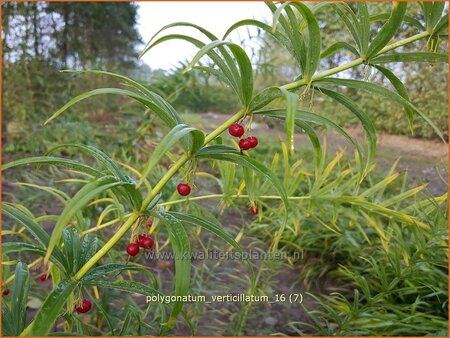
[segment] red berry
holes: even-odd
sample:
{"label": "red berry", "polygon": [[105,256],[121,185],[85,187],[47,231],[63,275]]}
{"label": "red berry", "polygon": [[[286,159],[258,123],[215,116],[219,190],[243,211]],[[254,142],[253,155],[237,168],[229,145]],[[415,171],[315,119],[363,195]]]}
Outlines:
{"label": "red berry", "polygon": [[77,304],[75,307],[75,310],[79,313],[85,313],[89,311],[91,309],[92,305],[91,301],[86,299],[83,299],[81,304]]}
{"label": "red berry", "polygon": [[256,215],[258,212],[258,208],[254,206],[253,206],[249,208],[249,211],[254,215]]}
{"label": "red berry", "polygon": [[239,142],[239,146],[241,150],[247,150],[251,148],[251,144],[249,140],[247,139],[241,139]]}
{"label": "red berry", "polygon": [[244,128],[241,124],[237,123],[233,123],[228,129],[230,135],[234,136],[235,137],[240,137],[245,134],[243,133],[245,132]]}
{"label": "red berry", "polygon": [[146,223],[148,227],[151,227],[153,224],[153,220],[149,218],[148,220],[147,218],[147,223]]}
{"label": "red berry", "polygon": [[9,295],[10,291],[7,287],[6,289],[3,290],[3,295],[5,296]]}
{"label": "red berry", "polygon": [[250,143],[251,148],[255,148],[258,144],[258,140],[257,137],[253,136],[250,136],[248,139]]}
{"label": "red berry", "polygon": [[146,234],[141,234],[138,236],[138,240],[137,242],[138,246],[145,249],[149,249],[153,246],[154,242],[154,240]]}
{"label": "red berry", "polygon": [[191,187],[186,183],[181,183],[177,185],[177,190],[180,195],[185,196],[189,195],[191,191]]}
{"label": "red berry", "polygon": [[43,274],[40,276],[40,279],[42,282],[46,281],[48,277],[47,278],[47,274]]}
{"label": "red berry", "polygon": [[129,243],[126,248],[127,253],[131,256],[136,256],[139,252],[139,245],[136,243]]}
{"label": "red berry", "polygon": [[153,246],[154,242],[154,240],[150,237],[144,237],[139,245],[145,249],[149,249]]}

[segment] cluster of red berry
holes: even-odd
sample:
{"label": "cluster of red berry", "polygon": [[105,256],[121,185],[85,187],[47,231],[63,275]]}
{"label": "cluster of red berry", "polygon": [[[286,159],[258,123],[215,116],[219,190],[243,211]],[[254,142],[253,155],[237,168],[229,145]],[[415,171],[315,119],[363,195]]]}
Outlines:
{"label": "cluster of red berry", "polygon": [[253,136],[248,137],[246,138],[241,138],[245,133],[245,129],[244,128],[241,124],[237,123],[233,123],[228,129],[230,135],[240,138],[239,142],[239,146],[241,150],[250,150],[248,149],[254,148],[258,145],[258,141],[257,137]]}
{"label": "cluster of red berry", "polygon": [[[153,247],[154,241],[151,237],[144,233],[145,234],[142,234],[138,235],[138,239],[136,243],[133,242],[128,244],[126,248],[126,252],[131,256],[136,256],[139,252],[140,248],[147,249],[149,249]],[[147,226],[150,227],[153,225],[153,220],[148,218],[147,222]]]}

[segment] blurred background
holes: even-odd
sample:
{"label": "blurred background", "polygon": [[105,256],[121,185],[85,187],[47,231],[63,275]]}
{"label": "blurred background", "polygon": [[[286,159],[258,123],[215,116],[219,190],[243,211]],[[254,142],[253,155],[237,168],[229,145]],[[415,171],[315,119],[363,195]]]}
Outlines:
{"label": "blurred background", "polygon": [[[2,4],[3,72],[2,100],[4,153],[43,152],[47,143],[74,131],[83,139],[93,136],[92,123],[110,121],[130,112],[129,102],[116,97],[102,97],[84,102],[65,118],[56,132],[52,129],[52,136],[42,125],[43,121],[73,96],[89,89],[113,85],[110,79],[99,76],[59,73],[63,69],[99,69],[122,73],[145,83],[160,91],[181,112],[193,114],[212,112],[220,114],[237,110],[237,103],[231,91],[212,79],[194,71],[182,75],[182,70],[195,52],[195,48],[184,42],[171,42],[157,47],[139,61],[138,54],[153,35],[164,25],[176,21],[190,21],[205,27],[220,37],[232,23],[245,18],[255,18],[271,22],[271,13],[263,3],[200,3],[196,2],[182,3],[86,3],[6,2]],[[446,132],[447,130],[447,64],[432,65],[420,63],[407,65],[397,64],[393,69],[405,82],[413,102]],[[294,79],[298,71],[286,52],[259,31],[244,29],[231,36],[233,40],[244,44],[258,71],[257,87],[286,83]],[[351,96],[362,104],[374,119],[380,132],[398,135],[409,135],[409,129],[401,107],[373,96],[355,92]],[[315,110],[331,117],[346,127],[353,127],[358,123],[351,114],[323,102],[314,102]],[[322,14],[324,36],[328,36],[331,44],[334,34],[348,35],[339,22],[338,17],[329,10]],[[413,137],[434,140],[437,136],[421,121],[416,121]],[[352,57],[342,52],[322,61],[325,68],[332,67]],[[344,76],[359,78],[371,76],[367,69],[361,67],[347,72]],[[412,15],[419,15],[420,7],[413,3],[408,7]],[[377,3],[370,6],[389,7],[389,3]],[[401,34],[414,33],[407,30]]]}

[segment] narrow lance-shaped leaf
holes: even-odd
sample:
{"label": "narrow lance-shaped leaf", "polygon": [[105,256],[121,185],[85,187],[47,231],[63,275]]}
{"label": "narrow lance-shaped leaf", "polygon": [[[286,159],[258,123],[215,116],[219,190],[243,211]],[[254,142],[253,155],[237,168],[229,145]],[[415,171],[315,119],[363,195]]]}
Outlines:
{"label": "narrow lance-shaped leaf", "polygon": [[[2,212],[13,219],[18,222],[25,227],[42,246],[44,250],[49,246],[50,238],[46,231],[38,224],[35,222],[19,209],[7,203],[3,203],[2,208]],[[52,259],[58,266],[63,268],[63,271],[67,271],[67,263],[65,258],[59,248],[55,248],[52,254]]]}
{"label": "narrow lance-shaped leaf", "polygon": [[77,286],[79,282],[72,280],[65,280],[57,285],[49,294],[30,325],[20,334],[23,336],[44,336],[48,335],[52,328],[69,296],[70,296]]}
{"label": "narrow lance-shaped leaf", "polygon": [[126,96],[144,105],[154,111],[170,128],[182,122],[180,117],[168,103],[158,95],[155,92],[152,97],[144,96],[142,94],[127,90],[115,88],[100,88],[79,95],[68,102],[50,117],[44,124],[47,124],[68,109],[77,103],[92,96],[110,94]]}
{"label": "narrow lance-shaped leaf", "polygon": [[[6,255],[13,253],[25,253],[34,254],[38,256],[44,257],[46,253],[46,249],[39,247],[35,245],[23,242],[8,242],[2,244],[2,253]],[[65,261],[61,261],[56,259],[53,252],[49,260],[63,272],[65,273],[69,270]]]}
{"label": "narrow lance-shaped leaf", "polygon": [[63,249],[67,260],[71,269],[68,273],[72,275],[76,273],[81,266],[81,254],[82,256],[81,248],[81,244],[78,231],[74,228],[70,228],[68,229],[64,229],[63,233],[64,247]]}
{"label": "narrow lance-shaped leaf", "polygon": [[355,102],[351,100],[347,97],[341,94],[328,89],[323,88],[319,88],[320,91],[334,100],[345,106],[347,108],[360,120],[361,124],[365,131],[368,144],[368,150],[367,161],[365,169],[367,171],[370,165],[374,159],[376,151],[377,139],[376,129],[374,124],[368,116]]}
{"label": "narrow lance-shaped leaf", "polygon": [[203,132],[195,128],[188,126],[184,124],[181,124],[176,126],[165,136],[154,150],[146,163],[142,172],[141,178],[137,186],[141,185],[148,175],[153,168],[168,151],[175,143],[186,135],[190,134],[192,137],[192,147],[190,150],[189,148],[190,154],[194,154],[203,146],[204,142],[204,136]]}
{"label": "narrow lance-shaped leaf", "polygon": [[123,271],[137,271],[147,276],[147,277],[154,287],[157,287],[157,282],[151,271],[144,267],[139,265],[127,264],[110,263],[108,264],[100,265],[90,270],[87,274],[82,277],[80,281],[84,284],[94,283],[95,284],[98,280],[103,281],[108,274],[112,274],[119,273]]}
{"label": "narrow lance-shaped leaf", "polygon": [[11,304],[11,311],[14,331],[14,335],[19,335],[25,327],[26,321],[26,312],[30,280],[30,276],[29,271],[27,265],[19,261],[17,264],[15,272],[14,286],[12,291]]}
{"label": "narrow lance-shaped leaf", "polygon": [[[301,128],[305,129],[310,137],[310,141],[311,141],[316,152],[316,156],[319,164],[321,160],[320,149],[320,143],[318,144],[318,139],[316,134],[306,126],[306,130],[303,122],[312,123],[320,125],[326,126],[334,130],[340,134],[352,144],[355,148],[360,156],[362,156],[362,151],[358,143],[341,127],[337,124],[331,120],[325,117],[311,112],[303,111],[296,111],[296,124],[298,123]],[[255,111],[254,114],[260,115],[264,115],[276,118],[282,119],[286,119],[286,111],[281,109],[271,109],[267,110]]]}
{"label": "narrow lance-shaped leaf", "polygon": [[[232,84],[238,80],[237,68],[233,61],[231,56],[227,50],[224,46],[218,46],[218,50],[221,52],[222,58],[217,54],[211,50],[208,54],[212,59],[219,67],[225,77],[229,79],[230,85],[232,88],[236,87]],[[210,41],[215,41],[220,40],[214,34],[198,25],[187,22],[176,22],[165,26],[155,33],[148,43],[141,56],[145,54],[149,50],[157,44],[157,42],[152,43],[153,40],[163,31],[170,28],[177,27],[189,27],[193,28],[205,36],[209,38]],[[195,40],[195,41],[191,38],[185,36],[183,39],[190,42],[195,44],[198,48],[202,48],[205,44],[199,40]],[[208,67],[210,72],[212,72],[214,68]],[[161,39],[157,40],[161,42]],[[233,78],[236,81],[232,81]]]}
{"label": "narrow lance-shaped leaf", "polygon": [[369,92],[373,94],[377,94],[391,100],[396,102],[406,107],[409,107],[430,125],[434,130],[439,137],[445,142],[445,140],[439,128],[421,111],[416,107],[406,100],[401,96],[395,92],[393,92],[380,85],[368,82],[357,80],[346,79],[330,78],[326,78],[315,81],[317,83],[328,83],[357,89],[361,89]]}
{"label": "narrow lance-shaped leaf", "polygon": [[[172,215],[168,214],[161,208],[157,213],[157,215],[164,223],[167,227],[171,244],[174,252],[175,262],[175,296],[182,296],[187,295],[190,285],[191,257],[190,244],[189,239],[183,226],[179,220]],[[169,319],[166,325],[170,328],[175,325],[174,321],[176,317],[182,310],[183,302],[175,302]]]}
{"label": "narrow lance-shaped leaf", "polygon": [[[424,26],[416,19],[408,15],[405,15],[403,19],[405,23],[412,25],[417,28],[421,31],[425,30]],[[385,21],[389,19],[391,15],[391,13],[378,13],[370,16],[370,21]]]}
{"label": "narrow lance-shaped leaf", "polygon": [[368,10],[367,5],[365,2],[359,2],[357,3],[358,11],[358,23],[357,25],[360,39],[361,43],[361,54],[364,55],[367,51],[369,43],[370,33],[370,22]]}
{"label": "narrow lance-shaped leaf", "polygon": [[321,40],[320,29],[316,19],[310,9],[306,5],[301,2],[290,2],[290,5],[296,8],[303,17],[307,24],[308,31],[306,43],[307,44],[306,53],[306,63],[304,71],[304,77],[307,79],[311,79],[314,74],[315,73],[320,62],[320,58]]}
{"label": "narrow lance-shaped leaf", "polygon": [[287,103],[285,123],[285,129],[287,141],[287,146],[289,150],[293,153],[295,145],[294,144],[295,115],[295,113],[297,110],[298,100],[298,96],[294,93],[290,92],[282,87],[270,87],[266,88],[257,94],[253,99],[250,104],[250,111],[254,111],[259,109],[263,107],[275,99],[280,97],[284,97]]}
{"label": "narrow lance-shaped leaf", "polygon": [[[238,96],[240,92],[239,85],[236,80],[239,74],[234,70],[235,66],[233,63],[233,69],[230,69],[226,62],[222,59],[220,55],[213,50],[209,50],[207,54],[219,68],[225,78],[227,78],[227,82]],[[182,40],[190,43],[201,49],[207,44],[199,40],[186,35],[178,34],[171,34],[162,37],[152,43],[148,48],[152,48],[161,43],[172,40]],[[207,67],[202,70],[215,74],[215,69],[211,67]],[[217,48],[220,49],[219,50],[225,47],[221,46]]]}
{"label": "narrow lance-shaped leaf", "polygon": [[[241,247],[225,229],[219,225],[207,220],[206,219],[183,213],[175,212],[168,212],[170,214],[178,219],[184,223],[186,223],[192,226],[199,226],[218,236],[220,238],[229,244],[235,249],[241,253],[244,253]],[[254,277],[254,273],[253,268],[250,261],[247,258],[246,261],[249,267],[253,281]]]}
{"label": "narrow lance-shaped leaf", "polygon": [[333,5],[334,8],[344,23],[351,34],[353,38],[359,49],[359,55],[362,51],[362,45],[358,27],[358,20],[355,13],[347,3],[343,2],[340,2]]}
{"label": "narrow lance-shaped leaf", "polygon": [[78,162],[73,160],[68,160],[63,158],[43,156],[41,157],[31,157],[10,162],[2,165],[2,170],[6,170],[15,167],[19,166],[32,165],[43,165],[41,164],[50,165],[58,165],[77,170],[95,177],[99,177],[103,174],[101,172],[91,167]]}
{"label": "narrow lance-shaped leaf", "polygon": [[58,244],[64,229],[78,211],[82,208],[93,198],[99,194],[107,190],[120,185],[124,183],[111,176],[105,176],[85,185],[67,204],[63,210],[53,230],[48,247],[46,256],[43,261],[47,262],[53,250]]}
{"label": "narrow lance-shaped leaf", "polygon": [[448,63],[448,55],[443,53],[423,52],[411,52],[407,53],[396,53],[378,56],[370,60],[370,64],[381,64],[385,63],[406,62],[416,62],[439,63]]}
{"label": "narrow lance-shaped leaf", "polygon": [[[399,95],[409,102],[411,102],[406,88],[402,82],[395,76],[393,72],[386,68],[381,66],[373,66],[377,69],[387,78],[394,87]],[[412,108],[410,107],[404,107],[407,117],[408,120],[411,133],[413,133],[413,116],[414,112]]]}
{"label": "narrow lance-shaped leaf", "polygon": [[[271,2],[265,2],[273,14],[272,33],[275,34],[279,31],[278,26],[282,25],[282,35],[287,38],[280,40],[290,52],[302,70],[303,71],[305,67],[306,55],[306,48],[304,39],[297,27],[297,18],[295,14],[286,2],[278,6],[278,7]],[[281,14],[284,9],[288,17],[286,18]]]}
{"label": "narrow lance-shaped leaf", "polygon": [[441,18],[442,13],[445,7],[445,2],[440,1],[436,1],[432,2],[422,1],[424,2],[420,2],[420,4],[424,12],[424,17],[427,31],[431,33],[434,29],[437,23]]}
{"label": "narrow lance-shaped leaf", "polygon": [[326,50],[321,53],[320,57],[321,59],[333,55],[339,51],[343,49],[344,49],[350,52],[354,55],[358,57],[359,57],[359,54],[356,48],[345,42],[336,42],[326,49]]}
{"label": "narrow lance-shaped leaf", "polygon": [[390,17],[372,41],[365,56],[369,59],[374,56],[385,47],[399,29],[403,21],[403,18],[406,12],[407,2],[393,2],[393,9]]}
{"label": "narrow lance-shaped leaf", "polygon": [[62,148],[69,148],[69,147],[78,149],[95,158],[104,168],[108,170],[109,174],[115,176],[121,180],[125,180],[125,176],[118,166],[114,163],[112,159],[101,150],[89,145],[79,144],[60,144],[48,150],[45,154],[45,156],[49,156],[56,151]]}
{"label": "narrow lance-shaped leaf", "polygon": [[238,151],[232,148],[226,146],[218,145],[213,145],[211,146],[205,147],[200,150],[199,151],[196,156],[199,159],[206,158],[227,161],[236,163],[249,168],[250,169],[260,173],[268,179],[279,193],[285,205],[287,210],[288,205],[289,205],[286,192],[281,183],[274,173],[260,162],[256,160],[245,155],[241,155]]}
{"label": "narrow lance-shaped leaf", "polygon": [[[244,107],[248,107],[253,94],[253,72],[251,63],[245,51],[239,46],[233,43],[219,40],[218,41],[214,41],[206,45],[200,49],[188,66],[186,70],[188,70],[194,66],[203,56],[208,54],[209,51],[222,46],[227,46],[231,51],[239,67],[239,79],[235,76],[229,81],[237,84],[236,88],[239,90],[238,95],[240,98],[241,102]],[[230,63],[234,60],[228,60],[227,66],[230,67]]]}

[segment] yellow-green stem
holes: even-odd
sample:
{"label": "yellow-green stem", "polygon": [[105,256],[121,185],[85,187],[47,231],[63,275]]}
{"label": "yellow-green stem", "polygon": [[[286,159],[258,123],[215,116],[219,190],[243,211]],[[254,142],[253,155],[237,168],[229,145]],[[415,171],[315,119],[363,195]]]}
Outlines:
{"label": "yellow-green stem", "polygon": [[118,230],[100,250],[86,262],[83,266],[77,273],[74,277],[75,280],[79,280],[112,248],[125,234],[138,218],[141,215],[138,213],[133,213],[131,216]]}
{"label": "yellow-green stem", "polygon": [[[362,57],[361,57],[350,62],[345,64],[328,70],[317,74],[312,77],[311,81],[315,81],[326,77],[343,71],[354,67],[363,64],[366,60]],[[418,40],[430,35],[430,33],[426,32],[422,32],[408,38],[389,45],[383,48],[377,55],[379,55],[397,48],[399,47]],[[305,78],[297,81],[287,84],[282,87],[288,90],[292,90],[308,84],[308,82]]]}
{"label": "yellow-green stem", "polygon": [[[139,217],[141,212],[143,212],[162,189],[165,185],[192,156],[192,154],[186,153],[171,167],[150,192],[148,196],[143,201],[140,212],[133,213],[130,217],[98,252],[78,271],[74,278],[77,280],[81,279],[116,243],[120,240]],[[237,121],[244,116],[244,111],[240,111],[225,122],[216,129],[205,138],[205,145],[210,142],[228,128],[233,123]]]}
{"label": "yellow-green stem", "polygon": [[[205,200],[207,199],[222,198],[226,197],[224,194],[209,194],[211,195],[206,195],[191,197],[188,199],[191,201]],[[160,203],[157,205],[161,206],[167,206],[176,204],[186,202],[186,199],[178,199],[180,200],[176,200]],[[261,195],[263,196],[258,196],[258,199],[269,199],[267,200],[274,199],[281,200],[281,197],[277,195]],[[311,196],[291,196],[287,198],[290,200],[300,200],[311,199]],[[230,195],[227,197],[231,198],[244,198],[246,199],[250,197],[247,195],[239,194],[241,195]]]}

